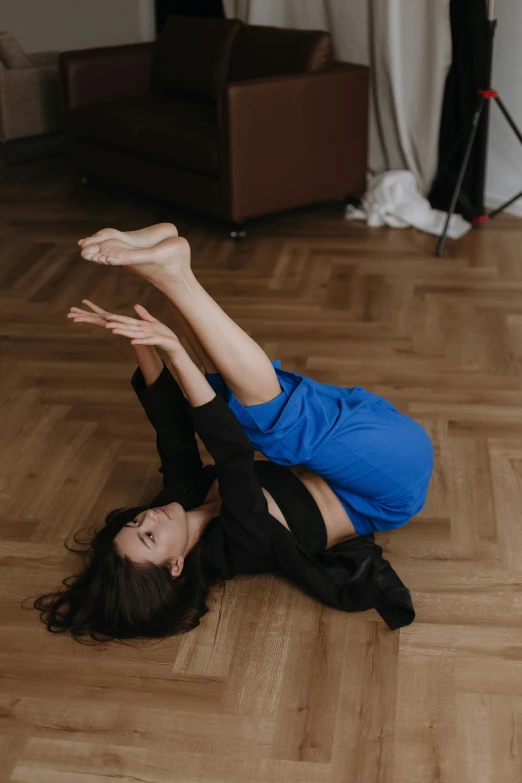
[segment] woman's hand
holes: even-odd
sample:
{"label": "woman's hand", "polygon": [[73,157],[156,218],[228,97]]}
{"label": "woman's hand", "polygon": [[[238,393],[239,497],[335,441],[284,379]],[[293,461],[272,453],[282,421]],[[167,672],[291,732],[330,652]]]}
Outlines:
{"label": "woman's hand", "polygon": [[81,302],[91,308],[92,312],[75,307],[71,307],[67,317],[76,323],[81,322],[87,323],[104,327],[105,328],[109,319],[114,315],[104,310],[87,299],[83,299]]}
{"label": "woman's hand", "polygon": [[112,315],[105,325],[114,333],[130,338],[132,346],[155,346],[162,349],[168,354],[182,389],[189,403],[193,407],[201,406],[212,400],[216,395],[214,391],[203,374],[194,363],[174,332],[155,318],[141,305],[135,305],[135,309],[141,320],[123,316]]}
{"label": "woman's hand", "polygon": [[118,334],[130,338],[132,345],[140,345],[157,346],[168,352],[176,352],[181,346],[179,339],[168,327],[156,319],[141,305],[135,305],[135,309],[141,320],[108,312],[99,307],[89,300],[85,299],[81,301],[88,306],[92,312],[75,307],[71,307],[67,317],[71,319],[76,323],[87,323],[100,326],[111,330],[113,334]]}
{"label": "woman's hand", "polygon": [[[153,345],[138,344],[135,342],[132,346],[137,357],[138,363],[147,386],[151,386],[156,381],[163,369],[163,363]],[[81,322],[88,323],[106,328],[109,322],[115,323],[114,319],[119,318],[116,314],[108,312],[88,300],[85,299],[81,301],[92,309],[92,313],[73,306],[67,316],[76,323]],[[135,319],[129,319],[131,322]]]}
{"label": "woman's hand", "polygon": [[184,350],[176,334],[165,325],[156,319],[141,305],[135,305],[135,309],[141,320],[124,316],[109,314],[109,318],[104,319],[105,327],[109,329],[115,334],[121,335],[131,339],[131,345],[143,345],[159,347],[171,355],[175,355]]}

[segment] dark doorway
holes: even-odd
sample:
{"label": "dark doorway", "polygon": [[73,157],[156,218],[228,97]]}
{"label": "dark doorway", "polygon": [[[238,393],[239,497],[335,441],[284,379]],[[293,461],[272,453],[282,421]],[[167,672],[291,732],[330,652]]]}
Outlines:
{"label": "dark doorway", "polygon": [[155,0],[156,28],[156,33],[160,34],[164,27],[169,17],[174,14],[177,15],[197,17],[203,17],[224,18],[224,12],[221,0]]}

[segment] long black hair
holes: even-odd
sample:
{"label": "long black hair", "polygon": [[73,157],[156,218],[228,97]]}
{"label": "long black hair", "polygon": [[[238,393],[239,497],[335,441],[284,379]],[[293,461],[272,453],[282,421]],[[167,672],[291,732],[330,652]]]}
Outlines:
{"label": "long black hair", "polygon": [[32,604],[41,614],[41,619],[52,633],[70,632],[77,641],[88,643],[130,639],[159,638],[186,633],[199,625],[200,619],[208,610],[206,600],[209,590],[209,583],[202,568],[202,546],[200,542],[187,554],[181,574],[175,578],[170,574],[168,564],[137,564],[118,552],[114,539],[123,526],[148,507],[144,506],[127,509],[115,509],[107,515],[104,526],[97,531],[90,542],[81,542],[75,537],[76,544],[84,544],[82,549],[73,548],[66,544],[67,550],[80,554],[83,564],[83,572],[64,579],[60,590],[40,596]]}

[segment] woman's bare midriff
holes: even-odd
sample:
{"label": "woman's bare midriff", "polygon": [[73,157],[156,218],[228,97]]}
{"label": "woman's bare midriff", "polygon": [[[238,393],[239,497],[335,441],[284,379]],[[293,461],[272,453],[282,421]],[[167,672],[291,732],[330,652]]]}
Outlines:
{"label": "woman's bare midriff", "polygon": [[358,535],[347,513],[336,494],[322,477],[312,471],[300,466],[293,466],[289,469],[300,479],[313,497],[323,517],[327,533],[327,549],[352,537]]}
{"label": "woman's bare midriff", "polygon": [[[349,516],[336,495],[323,478],[314,472],[300,466],[293,466],[289,469],[301,480],[314,499],[324,519],[327,535],[327,549],[352,537],[357,535]],[[269,513],[290,531],[289,526],[280,508],[267,490],[262,488],[264,494],[267,501]],[[218,497],[217,479],[212,485],[207,496],[208,501]]]}

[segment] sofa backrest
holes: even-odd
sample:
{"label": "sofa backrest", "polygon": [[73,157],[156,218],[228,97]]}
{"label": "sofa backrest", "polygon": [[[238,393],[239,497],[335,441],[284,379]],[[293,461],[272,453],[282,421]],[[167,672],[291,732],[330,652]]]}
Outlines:
{"label": "sofa backrest", "polygon": [[332,54],[331,37],[329,33],[318,31],[308,31],[249,25],[242,25],[235,36],[232,51],[228,81],[234,81],[321,70],[332,64]]}
{"label": "sofa backrest", "polygon": [[226,81],[233,41],[242,23],[237,20],[172,16],[156,42],[152,79],[152,91],[177,96],[188,96],[203,100],[216,101]]}

